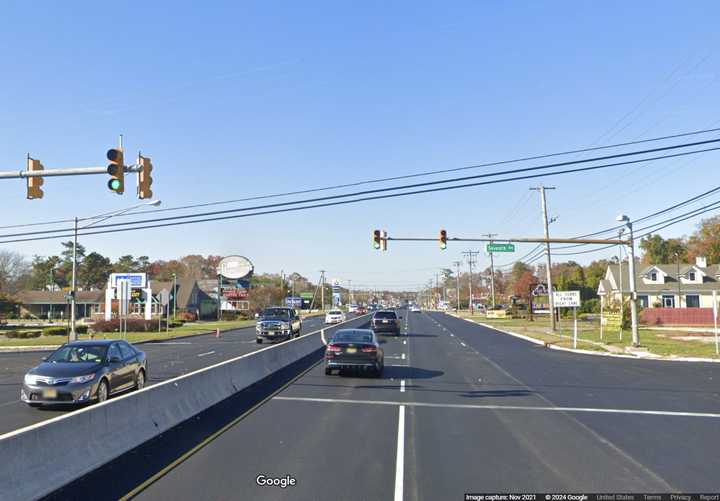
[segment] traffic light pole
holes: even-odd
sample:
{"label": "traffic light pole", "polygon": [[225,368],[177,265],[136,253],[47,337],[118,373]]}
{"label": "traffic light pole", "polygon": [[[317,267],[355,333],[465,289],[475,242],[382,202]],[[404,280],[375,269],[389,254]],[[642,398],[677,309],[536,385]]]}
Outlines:
{"label": "traffic light pole", "polygon": [[[107,175],[107,167],[80,167],[78,168],[65,168],[36,171],[23,170],[13,171],[0,171],[0,179],[11,179],[35,177],[46,177],[67,176],[88,175],[103,174]],[[124,172],[129,173],[142,171],[142,165],[125,166]]]}
{"label": "traffic light pole", "polygon": [[76,271],[77,269],[77,247],[78,225],[78,218],[74,217],[74,224],[73,256],[72,269],[71,310],[70,319],[70,341],[72,342],[77,340],[76,325],[76,307],[77,275]]}

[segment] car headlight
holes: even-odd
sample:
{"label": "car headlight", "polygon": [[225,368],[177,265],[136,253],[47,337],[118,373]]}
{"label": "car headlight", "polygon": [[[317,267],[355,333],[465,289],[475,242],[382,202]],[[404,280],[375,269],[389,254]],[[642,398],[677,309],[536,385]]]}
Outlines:
{"label": "car headlight", "polygon": [[281,329],[289,329],[290,327],[289,323],[284,322],[284,323],[281,324]]}
{"label": "car headlight", "polygon": [[95,374],[90,374],[88,375],[80,376],[72,378],[70,382],[73,383],[85,383],[90,381],[94,379],[95,378]]}
{"label": "car headlight", "polygon": [[27,374],[24,377],[24,383],[28,385],[33,385],[37,384],[37,380],[35,375]]}

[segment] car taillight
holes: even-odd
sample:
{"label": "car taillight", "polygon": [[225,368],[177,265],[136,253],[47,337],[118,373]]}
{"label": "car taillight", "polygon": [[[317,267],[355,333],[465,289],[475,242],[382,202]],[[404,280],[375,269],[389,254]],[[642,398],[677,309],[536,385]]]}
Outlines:
{"label": "car taillight", "polygon": [[341,352],[342,350],[339,346],[330,344],[330,345],[327,346],[326,351],[329,352]]}
{"label": "car taillight", "polygon": [[362,352],[367,353],[372,353],[377,352],[377,351],[376,347],[372,346],[366,346],[361,349]]}

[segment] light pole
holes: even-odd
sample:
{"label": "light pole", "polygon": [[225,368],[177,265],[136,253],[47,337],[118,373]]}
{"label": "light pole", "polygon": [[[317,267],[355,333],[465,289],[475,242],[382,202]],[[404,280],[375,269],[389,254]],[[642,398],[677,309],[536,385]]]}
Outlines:
{"label": "light pole", "polygon": [[175,321],[176,317],[176,307],[177,299],[176,301],[177,293],[177,275],[174,271],[172,275],[173,277],[173,321]]}
{"label": "light pole", "polygon": [[73,256],[72,271],[71,294],[71,304],[70,333],[69,338],[71,342],[77,340],[76,325],[76,305],[77,283],[77,250],[78,230],[88,228],[96,224],[111,218],[125,213],[140,207],[147,206],[157,206],[161,204],[161,200],[155,200],[135,205],[128,208],[85,218],[82,220],[97,219],[91,223],[80,228],[78,226],[79,218],[75,217],[74,222]]}
{"label": "light pole", "polygon": [[632,223],[627,215],[620,214],[616,219],[619,222],[624,222],[629,231],[629,249],[630,247],[629,264],[630,299],[631,313],[632,343],[634,347],[638,347],[640,343],[639,339],[637,303],[637,297],[635,267],[634,245],[633,228]]}

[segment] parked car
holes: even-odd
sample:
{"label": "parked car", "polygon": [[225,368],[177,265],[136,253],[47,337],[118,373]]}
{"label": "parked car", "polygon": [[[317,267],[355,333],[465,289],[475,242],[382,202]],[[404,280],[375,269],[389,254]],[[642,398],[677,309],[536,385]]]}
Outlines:
{"label": "parked car", "polygon": [[357,370],[370,371],[377,377],[381,377],[384,367],[384,353],[374,332],[368,329],[340,329],[334,335],[326,347],[325,358],[325,375],[331,375],[333,370],[353,369]]}
{"label": "parked car", "polygon": [[103,402],[112,395],[132,388],[141,389],[146,385],[148,372],[146,354],[123,340],[99,340],[97,341],[78,341],[65,344],[43,359],[41,364],[33,368],[25,375],[21,391],[21,400],[31,406],[38,406],[58,404],[79,404],[94,401]]}
{"label": "parked car", "polygon": [[326,313],[325,320],[325,324],[335,324],[343,322],[347,319],[345,315],[341,310],[331,310]]}
{"label": "parked car", "polygon": [[400,335],[400,321],[402,318],[397,315],[394,311],[386,310],[382,310],[374,313],[371,322],[371,328],[376,333],[382,332],[393,333],[396,335]]}
{"label": "parked car", "polygon": [[257,319],[256,324],[256,341],[259,345],[265,340],[275,341],[282,340],[286,340],[300,336],[302,325],[299,315],[295,309],[287,307],[271,307],[264,310]]}
{"label": "parked car", "polygon": [[410,308],[410,311],[413,312],[418,313],[416,312],[421,312],[421,311],[420,307],[416,305],[412,305]]}

